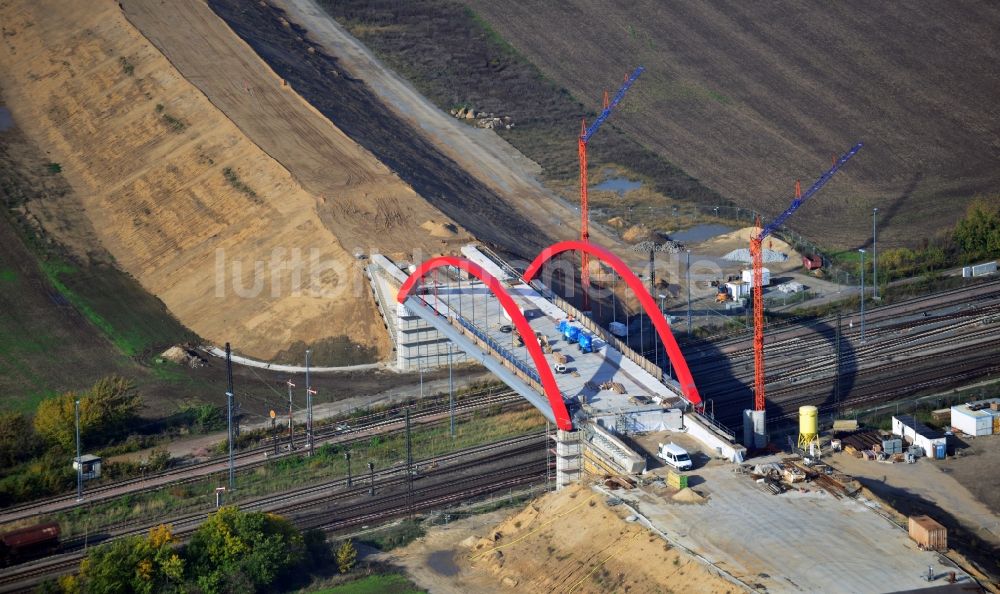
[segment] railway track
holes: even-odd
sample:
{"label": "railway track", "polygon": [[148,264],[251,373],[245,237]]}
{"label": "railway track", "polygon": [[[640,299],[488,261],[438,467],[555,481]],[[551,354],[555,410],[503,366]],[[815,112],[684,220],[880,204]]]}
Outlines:
{"label": "railway track", "polygon": [[[951,307],[958,305],[995,302],[1000,291],[1000,279],[957,289],[953,289],[874,308],[866,312],[866,320],[873,324],[886,319],[893,319],[910,315],[922,314],[926,311]],[[711,340],[707,343],[685,344],[683,348],[689,365],[696,366],[702,357],[718,358],[719,354],[730,356],[752,353],[752,333],[748,331],[737,336]],[[820,319],[810,318],[792,318],[768,324],[765,329],[765,344],[769,347],[773,341],[808,336],[817,332],[816,327],[829,330],[836,326],[836,316],[828,316]]]}
{"label": "railway track", "polygon": [[[361,483],[348,488],[344,478],[246,502],[240,509],[265,511],[285,515],[303,529],[320,528],[328,532],[390,519],[415,511],[425,510],[518,486],[541,482],[546,476],[545,433],[540,432],[463,450],[416,462],[426,469],[421,478],[412,480],[413,490],[407,490],[408,479],[405,465],[386,469],[376,474],[376,497],[368,496],[370,485]],[[46,579],[76,570],[84,555],[83,543],[70,539],[64,546],[69,550],[58,555],[5,569],[0,574],[0,592],[26,591]],[[189,536],[212,510],[175,517],[169,520],[122,527],[105,536],[102,541],[146,532],[159,523],[171,523],[176,536],[183,539]]]}
{"label": "railway track", "polygon": [[[227,471],[228,465],[227,458],[219,456],[208,460],[179,466],[140,478],[133,478],[104,484],[87,489],[85,496],[88,502],[100,501],[130,493],[147,491],[165,487],[181,485],[199,480],[214,473]],[[403,429],[404,421],[402,408],[351,419],[351,429],[338,432],[335,423],[313,431],[315,446],[331,443],[346,445],[370,438],[374,434]],[[78,505],[74,493],[52,497],[5,509],[0,515],[0,525],[45,513],[52,513]],[[467,396],[455,404],[456,418],[462,419],[483,408],[519,404],[524,400],[512,390],[497,392],[485,392]],[[269,460],[263,455],[273,451],[273,444],[268,443],[243,450],[234,455],[234,464],[239,472],[265,465]],[[450,412],[446,397],[411,414],[411,423],[424,424],[435,421]],[[299,436],[298,443],[304,445],[305,436]],[[281,455],[299,455],[294,452],[286,452]]]}
{"label": "railway track", "polygon": [[[999,280],[966,289],[955,290],[876,309],[881,314],[874,319],[867,316],[866,342],[861,343],[859,324],[842,329],[840,374],[843,391],[839,406],[853,406],[898,398],[935,387],[949,387],[996,371],[986,360],[1000,357],[1000,298],[993,293],[1000,287]],[[792,329],[771,334],[766,343],[769,422],[781,422],[796,414],[790,408],[810,403],[828,411],[836,405],[832,402],[836,374],[835,321],[825,320],[817,327]],[[689,361],[702,395],[709,400],[717,421],[731,428],[742,424],[742,411],[752,399],[753,361],[748,338],[725,342],[714,354],[702,349],[700,359]]]}

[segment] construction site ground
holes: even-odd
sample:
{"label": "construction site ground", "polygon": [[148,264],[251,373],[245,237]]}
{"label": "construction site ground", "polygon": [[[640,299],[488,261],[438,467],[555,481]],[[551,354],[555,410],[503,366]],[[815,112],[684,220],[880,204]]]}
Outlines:
{"label": "construction site ground", "polygon": [[948,528],[949,544],[974,562],[996,582],[1000,583],[1000,506],[1000,473],[992,471],[1000,465],[1000,435],[961,439],[968,447],[959,447],[960,456],[950,456],[945,460],[920,459],[916,464],[893,464],[862,460],[841,451],[826,460],[836,468],[855,477],[874,494],[905,515],[929,515]]}
{"label": "construction site ground", "polygon": [[620,592],[690,592],[723,593],[740,591],[738,586],[716,575],[712,569],[675,548],[642,526],[624,520],[631,513],[622,506],[608,507],[605,496],[583,486],[575,485],[537,499],[521,510],[496,512],[464,519],[433,529],[424,537],[404,548],[387,555],[389,561],[402,565],[418,585],[437,594],[464,594],[468,592],[570,592],[591,593]]}
{"label": "construction site ground", "polygon": [[[699,503],[685,503],[674,499],[674,489],[649,486],[622,493],[624,499],[637,502],[637,509],[668,537],[751,587],[774,592],[888,592],[943,584],[943,578],[930,584],[924,579],[929,565],[935,567],[939,576],[957,568],[944,566],[938,554],[919,550],[903,531],[867,506],[864,499],[838,498],[806,483],[807,492],[793,491],[775,496],[757,487],[752,477],[734,472],[733,465],[715,461],[692,440],[676,433],[665,432],[634,439],[633,443],[654,447],[657,442],[673,441],[691,451],[696,466],[687,473],[690,487],[704,499]],[[652,473],[663,474],[669,469],[657,464]],[[697,502],[699,498],[689,497],[685,500]],[[754,459],[754,464],[769,461]]]}

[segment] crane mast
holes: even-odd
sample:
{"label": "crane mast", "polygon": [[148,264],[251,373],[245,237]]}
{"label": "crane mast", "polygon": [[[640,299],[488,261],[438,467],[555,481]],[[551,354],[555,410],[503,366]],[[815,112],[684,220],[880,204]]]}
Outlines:
{"label": "crane mast", "polygon": [[831,168],[816,180],[810,188],[803,194],[799,182],[796,182],[794,199],[788,208],[765,227],[761,227],[759,218],[756,225],[761,230],[750,237],[750,252],[752,261],[754,336],[753,340],[755,377],[754,378],[754,410],[762,414],[766,406],[763,342],[764,312],[762,295],[763,267],[763,240],[782,224],[803,204],[822,188],[842,166],[862,148],[863,143],[859,142],[846,153],[836,160]]}
{"label": "crane mast", "polygon": [[[632,85],[645,69],[640,65],[626,79],[611,101],[608,101],[607,93],[605,93],[603,111],[588,128],[584,120],[581,125],[581,133],[578,139],[578,149],[580,168],[580,199],[581,221],[581,241],[589,242],[588,172],[587,155],[587,144],[590,139],[608,118]],[[589,263],[589,255],[584,251],[582,258],[581,282],[584,301],[584,310],[589,309],[589,288],[590,284]]]}

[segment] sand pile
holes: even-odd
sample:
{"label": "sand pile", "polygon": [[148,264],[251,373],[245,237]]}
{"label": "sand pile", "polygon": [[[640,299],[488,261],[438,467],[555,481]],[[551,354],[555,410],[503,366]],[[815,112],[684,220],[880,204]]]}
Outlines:
{"label": "sand pile", "polygon": [[429,232],[431,236],[438,238],[450,238],[458,234],[458,228],[453,223],[444,223],[431,220],[427,220],[419,226]]}
{"label": "sand pile", "polygon": [[702,504],[706,502],[707,499],[691,488],[683,488],[671,497],[673,501],[681,503],[698,504]]}
{"label": "sand pile", "polygon": [[642,225],[635,225],[625,230],[621,237],[628,243],[635,243],[654,240],[656,238],[656,234],[650,229]]}
{"label": "sand pile", "polygon": [[571,591],[592,593],[678,591],[719,592],[731,591],[732,585],[705,570],[704,566],[672,548],[668,543],[639,524],[626,522],[624,518],[634,512],[623,506],[611,508],[605,504],[605,497],[583,486],[574,485],[557,492],[547,494],[475,539],[466,539],[467,550],[457,556],[466,580],[474,576],[490,579],[494,585],[529,592]]}

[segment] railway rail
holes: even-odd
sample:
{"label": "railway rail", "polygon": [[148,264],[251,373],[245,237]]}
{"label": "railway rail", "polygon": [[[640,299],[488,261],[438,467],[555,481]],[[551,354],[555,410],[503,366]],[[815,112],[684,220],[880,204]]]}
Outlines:
{"label": "railway rail", "polygon": [[[375,497],[368,495],[371,486],[364,480],[356,481],[352,487],[346,487],[346,478],[245,502],[240,509],[266,511],[284,515],[303,528],[319,528],[328,532],[390,519],[416,511],[430,509],[522,485],[541,483],[546,477],[545,432],[538,432],[418,461],[424,471],[420,479],[407,476],[406,465],[398,465],[376,473]],[[85,553],[83,543],[72,538],[63,545],[67,551],[54,556],[8,568],[0,573],[0,592],[28,591],[41,581],[76,570]],[[146,532],[150,528],[161,523],[171,523],[177,536],[183,540],[193,532],[211,509],[162,521],[121,527],[104,537],[102,541]],[[406,489],[408,481],[412,483],[412,489]]]}
{"label": "railway rail", "polygon": [[[227,469],[228,463],[224,455],[207,460],[178,466],[161,472],[149,474],[141,478],[133,478],[101,484],[87,489],[85,495],[87,502],[99,501],[130,493],[146,491],[193,482]],[[316,447],[327,443],[348,444],[369,438],[372,434],[402,429],[404,424],[402,408],[351,419],[351,429],[338,431],[335,423],[314,431],[314,440]],[[5,509],[0,514],[0,525],[45,513],[50,513],[77,506],[76,495],[72,493],[52,497]],[[484,392],[468,396],[455,404],[456,419],[466,418],[474,412],[483,408],[524,403],[522,399],[512,390]],[[234,455],[234,463],[238,471],[251,469],[268,463],[263,454],[273,451],[274,445],[269,443],[243,450]],[[411,414],[411,423],[422,424],[432,422],[449,413],[447,399],[442,403],[423,408]],[[298,443],[304,443],[304,436],[299,436]],[[287,451],[280,455],[297,455]]]}
{"label": "railway rail", "polygon": [[[767,370],[769,422],[782,423],[794,416],[792,408],[805,404],[818,405],[822,411],[890,400],[936,387],[949,387],[996,372],[996,368],[986,362],[991,358],[1000,359],[1000,298],[996,294],[1000,281],[992,281],[971,287],[920,298],[876,309],[878,317],[867,316],[866,341],[860,342],[860,326],[842,328],[840,376],[843,393],[839,402],[832,402],[836,376],[835,321],[823,320],[809,328],[797,328],[771,333],[765,346],[769,360]],[[752,353],[748,339],[736,339],[721,345],[716,352],[700,351],[702,357],[689,360],[702,394],[709,400],[716,420],[725,426],[732,427],[742,424],[742,409],[747,408],[752,397],[749,387],[753,378]]]}

